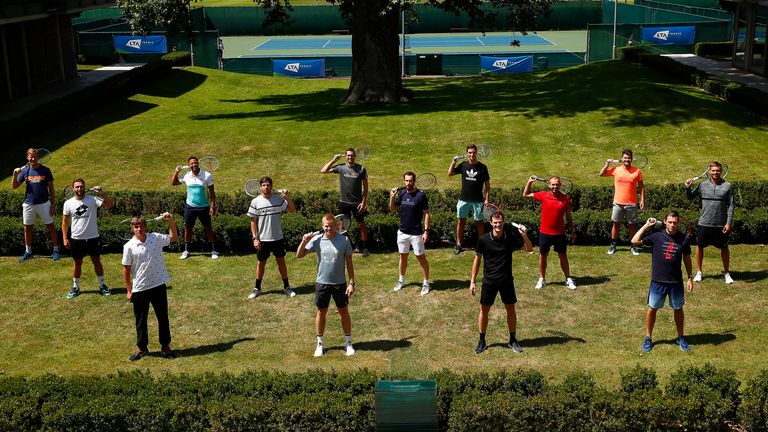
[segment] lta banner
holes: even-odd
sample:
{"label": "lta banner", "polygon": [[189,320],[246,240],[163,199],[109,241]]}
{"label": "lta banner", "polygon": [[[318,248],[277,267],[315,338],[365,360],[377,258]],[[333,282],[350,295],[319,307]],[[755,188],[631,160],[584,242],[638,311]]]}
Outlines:
{"label": "lta banner", "polygon": [[123,54],[132,54],[134,53],[149,54],[155,53],[164,54],[168,52],[167,47],[167,41],[165,36],[148,36],[144,37],[138,36],[113,36],[113,43],[117,52]]}
{"label": "lta banner", "polygon": [[695,42],[695,26],[685,26],[683,27],[644,27],[642,30],[642,39],[643,43],[658,45],[693,45]]}
{"label": "lta banner", "polygon": [[533,56],[503,57],[499,57],[481,56],[481,72],[489,72],[507,74],[530,72],[533,71]]}
{"label": "lta banner", "polygon": [[306,60],[307,59],[297,60],[283,60],[273,59],[273,73],[276,74],[292,77],[325,77],[325,64],[324,59]]}

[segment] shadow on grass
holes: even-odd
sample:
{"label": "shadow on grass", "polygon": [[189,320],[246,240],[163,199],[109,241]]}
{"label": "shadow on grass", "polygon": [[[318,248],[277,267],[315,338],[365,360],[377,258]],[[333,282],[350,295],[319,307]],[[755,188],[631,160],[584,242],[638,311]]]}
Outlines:
{"label": "shadow on grass", "polygon": [[551,330],[547,330],[547,332],[553,336],[547,336],[528,339],[520,339],[520,342],[523,347],[541,347],[551,345],[559,345],[573,342],[580,343],[587,343],[583,338],[574,337],[563,332]]}
{"label": "shadow on grass", "polygon": [[[399,340],[377,340],[354,342],[352,343],[356,351],[381,351],[386,352],[399,349],[409,348],[413,343],[409,341],[417,336],[410,336]],[[338,350],[342,351],[346,348],[342,346],[335,346],[328,348],[328,351],[333,350]]]}
{"label": "shadow on grass", "polygon": [[154,80],[140,89],[137,93],[151,96],[169,98],[175,98],[183,95],[188,92],[193,90],[203,84],[208,77],[202,74],[180,69],[173,69],[171,74],[161,80]]}
{"label": "shadow on grass", "polygon": [[[699,118],[722,121],[734,126],[768,129],[768,125],[759,123],[736,107],[727,110],[717,98],[705,96],[699,91],[639,65],[622,62],[603,62],[583,66],[548,72],[507,77],[489,76],[455,79],[413,80],[405,84],[416,93],[412,103],[401,105],[372,104],[364,105],[340,105],[336,102],[345,94],[346,89],[329,89],[305,94],[274,94],[252,99],[227,99],[219,102],[240,104],[241,112],[209,113],[191,116],[193,120],[219,120],[253,118],[280,118],[299,121],[325,121],[343,118],[409,115],[423,113],[474,111],[511,111],[507,116],[531,119],[544,118],[566,118],[589,112],[602,112],[609,127],[628,127],[666,125],[685,125]],[[633,79],[616,78],[629,76]]]}
{"label": "shadow on grass", "polygon": [[580,277],[574,277],[574,281],[578,287],[585,287],[598,285],[605,284],[611,281],[611,278],[607,276],[584,276]]}
{"label": "shadow on grass", "polygon": [[[735,340],[736,336],[731,331],[733,330],[727,330],[721,333],[705,333],[686,335],[685,337],[690,346],[699,345],[718,345]],[[677,338],[654,341],[654,345],[664,344],[673,345],[677,345]]]}
{"label": "shadow on grass", "polygon": [[[760,271],[730,271],[731,275],[736,282],[744,282],[753,283],[761,281],[768,279],[768,270],[762,270]],[[717,274],[716,278],[720,279],[722,276]]]}
{"label": "shadow on grass", "polygon": [[[252,337],[245,337],[228,342],[224,342],[216,344],[206,345],[190,348],[185,348],[174,351],[180,357],[188,357],[212,354],[212,353],[225,352],[233,348],[238,343],[254,341],[256,339]],[[162,357],[162,353],[159,351],[155,352],[151,352],[148,356],[158,357]]]}
{"label": "shadow on grass", "polygon": [[[430,284],[431,291],[456,291],[469,288],[469,281],[465,280],[449,279],[442,279],[440,280],[433,280]],[[479,283],[478,286],[479,289]]]}

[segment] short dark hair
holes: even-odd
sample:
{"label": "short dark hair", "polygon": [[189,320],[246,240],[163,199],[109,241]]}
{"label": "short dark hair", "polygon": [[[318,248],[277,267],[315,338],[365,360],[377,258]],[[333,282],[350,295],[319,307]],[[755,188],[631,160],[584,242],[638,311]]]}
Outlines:
{"label": "short dark hair", "polygon": [[622,151],[622,157],[623,155],[627,155],[631,158],[633,158],[633,152],[632,150],[628,148],[624,148]]}
{"label": "short dark hair", "polygon": [[345,150],[345,153],[350,151],[354,154],[352,155],[356,155],[356,150],[354,148],[350,147]]}
{"label": "short dark hair", "polygon": [[716,161],[712,161],[711,163],[710,161],[709,167],[712,168],[714,166],[716,166],[722,169],[722,164],[720,162]]}
{"label": "short dark hair", "polygon": [[670,210],[665,216],[665,220],[670,217],[679,218],[680,217],[678,212],[674,210]]}
{"label": "short dark hair", "polygon": [[261,184],[266,183],[273,184],[273,183],[272,179],[268,176],[263,176],[259,181],[260,186]]}
{"label": "short dark hair", "polygon": [[146,226],[146,221],[143,216],[135,216],[131,218],[131,226],[138,225],[142,225]]}
{"label": "short dark hair", "polygon": [[472,148],[473,150],[474,148],[477,152],[477,146],[474,144],[470,144],[466,146],[466,149],[467,151]]}
{"label": "short dark hair", "polygon": [[191,155],[187,158],[187,162],[188,162],[193,159],[199,161],[199,160],[195,155]]}
{"label": "short dark hair", "polygon": [[496,211],[491,215],[490,220],[497,219],[501,219],[503,222],[504,218],[503,213],[500,211]]}
{"label": "short dark hair", "polygon": [[412,176],[414,179],[415,181],[416,177],[416,174],[414,172],[410,171],[406,171],[403,175],[403,179],[405,179],[406,176]]}
{"label": "short dark hair", "polygon": [[85,184],[85,180],[81,178],[79,178],[75,179],[72,183],[73,187],[74,185],[74,184],[79,182],[83,183],[84,186]]}

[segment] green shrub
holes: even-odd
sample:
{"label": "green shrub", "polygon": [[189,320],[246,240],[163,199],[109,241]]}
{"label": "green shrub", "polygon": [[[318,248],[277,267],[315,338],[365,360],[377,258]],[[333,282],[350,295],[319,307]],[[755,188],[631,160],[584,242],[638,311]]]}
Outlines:
{"label": "green shrub", "polygon": [[768,370],[763,370],[758,373],[756,377],[748,381],[746,387],[741,395],[741,403],[738,408],[738,418],[741,425],[753,432],[764,432],[768,431]]}
{"label": "green shrub", "polygon": [[685,427],[689,430],[709,431],[718,429],[726,420],[736,420],[736,413],[739,402],[739,390],[740,382],[735,376],[735,372],[727,369],[717,369],[712,365],[708,363],[700,367],[696,366],[682,367],[672,374],[666,388],[666,395],[674,404],[680,420]]}
{"label": "green shrub", "polygon": [[175,67],[182,66],[187,66],[191,65],[191,53],[188,51],[174,51],[166,54],[160,57],[160,60]]}
{"label": "green shrub", "polygon": [[728,41],[726,42],[700,42],[695,44],[694,49],[694,54],[703,57],[716,57],[720,58],[732,55],[733,47],[733,41]]}
{"label": "green shrub", "polygon": [[636,63],[639,62],[639,58],[641,54],[647,52],[642,47],[628,46],[617,48],[617,53],[620,60],[628,61]]}
{"label": "green shrub", "polygon": [[658,388],[658,381],[656,373],[653,369],[643,367],[638,364],[634,368],[620,372],[621,380],[621,388],[624,393],[631,394],[636,392],[653,390]]}

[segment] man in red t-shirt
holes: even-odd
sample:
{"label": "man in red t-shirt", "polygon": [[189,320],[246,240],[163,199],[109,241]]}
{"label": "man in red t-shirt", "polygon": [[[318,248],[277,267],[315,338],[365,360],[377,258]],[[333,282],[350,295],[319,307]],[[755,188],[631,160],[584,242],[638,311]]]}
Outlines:
{"label": "man in red t-shirt", "polygon": [[567,226],[571,230],[570,241],[575,243],[575,233],[572,220],[572,204],[569,196],[560,192],[561,181],[559,177],[551,177],[548,183],[550,191],[531,192],[531,188],[537,177],[531,175],[523,191],[523,197],[539,200],[542,204],[542,210],[539,233],[539,248],[540,252],[539,265],[540,276],[535,287],[538,290],[546,285],[547,258],[550,248],[554,248],[559,257],[561,267],[566,279],[565,286],[573,291],[577,287],[570,275],[569,264],[567,254],[567,246],[568,242],[563,217],[567,220]]}

